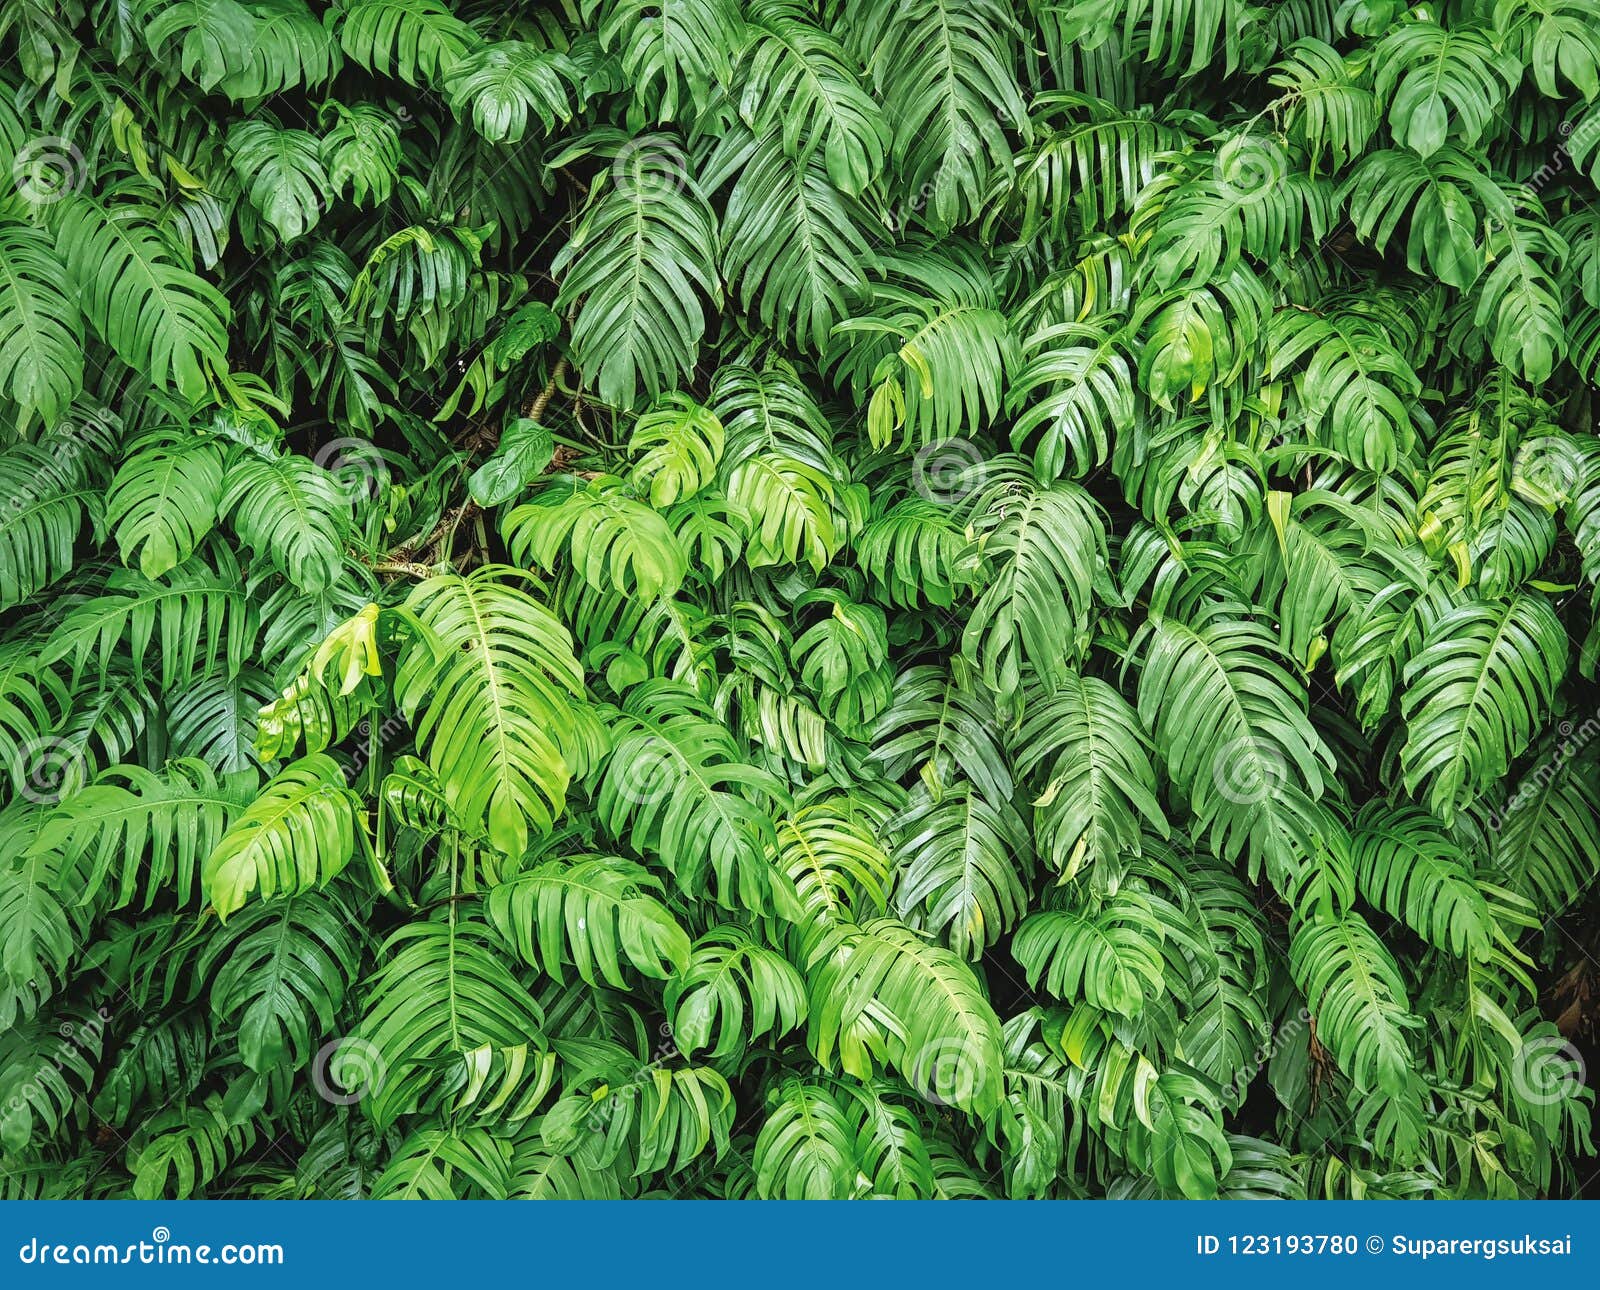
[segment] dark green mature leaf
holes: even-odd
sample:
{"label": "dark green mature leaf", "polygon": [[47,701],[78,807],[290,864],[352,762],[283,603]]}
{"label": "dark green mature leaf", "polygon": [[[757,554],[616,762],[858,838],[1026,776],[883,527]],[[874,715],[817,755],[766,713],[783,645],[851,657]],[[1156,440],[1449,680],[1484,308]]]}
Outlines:
{"label": "dark green mature leaf", "polygon": [[193,273],[160,234],[156,210],[135,201],[109,203],[74,195],[64,201],[57,232],[57,253],[68,268],[80,308],[97,334],[125,362],[146,374],[155,386],[172,390],[191,402],[202,398],[210,382],[225,370],[230,309],[223,295],[210,283]]}
{"label": "dark green mature leaf", "polygon": [[329,179],[323,168],[318,138],[306,131],[282,128],[271,122],[257,120],[236,125],[229,133],[228,148],[231,160],[252,205],[284,242],[296,239],[316,226],[330,195]]}
{"label": "dark green mature leaf", "polygon": [[554,445],[549,430],[529,418],[519,418],[506,427],[493,454],[473,472],[468,481],[469,493],[483,507],[499,506],[519,496],[548,466],[553,455]]}
{"label": "dark green mature leaf", "polygon": [[593,200],[553,266],[562,286],[555,308],[564,311],[578,305],[571,341],[579,364],[590,371],[603,400],[629,407],[665,392],[693,366],[706,328],[704,301],[720,304],[721,291],[715,266],[716,218],[700,191],[684,150],[670,135],[636,138],[618,153],[609,182],[596,189]]}
{"label": "dark green mature leaf", "polygon": [[343,563],[343,541],[348,528],[347,500],[332,473],[297,455],[266,457],[241,451],[228,463],[220,509],[228,514],[239,537],[251,550],[265,555],[276,569],[304,592],[314,595],[327,590],[337,579]]}
{"label": "dark green mature leaf", "polygon": [[17,405],[19,422],[25,426],[36,414],[47,424],[55,422],[81,388],[83,375],[82,314],[74,299],[66,265],[51,252],[51,241],[44,231],[9,217],[0,220],[0,334],[1,392]]}
{"label": "dark green mature leaf", "polygon": [[248,1068],[264,1075],[287,1060],[297,1066],[310,1060],[322,1035],[333,1031],[350,981],[358,971],[359,945],[341,901],[301,897],[249,907],[229,923],[225,932],[213,938],[198,963],[202,973],[217,969],[209,997],[214,1017],[236,1028],[239,1057]]}
{"label": "dark green mature leaf", "polygon": [[1408,791],[1427,784],[1431,809],[1448,823],[1458,808],[1506,773],[1539,728],[1568,665],[1568,644],[1565,632],[1542,596],[1530,592],[1503,602],[1470,602],[1443,615],[1427,629],[1421,652],[1406,666],[1403,704],[1407,721],[1407,740],[1401,755]]}
{"label": "dark green mature leaf", "polygon": [[529,115],[536,115],[546,132],[572,115],[569,86],[579,75],[577,67],[562,53],[520,41],[503,41],[477,48],[450,68],[443,80],[454,111],[470,118],[477,131],[490,141],[516,143],[526,135]]}
{"label": "dark green mature leaf", "polygon": [[185,562],[217,521],[222,506],[224,480],[222,451],[213,441],[172,431],[159,431],[133,444],[113,480],[107,499],[107,523],[114,532],[125,565],[137,554],[139,570],[148,578],[158,578]]}

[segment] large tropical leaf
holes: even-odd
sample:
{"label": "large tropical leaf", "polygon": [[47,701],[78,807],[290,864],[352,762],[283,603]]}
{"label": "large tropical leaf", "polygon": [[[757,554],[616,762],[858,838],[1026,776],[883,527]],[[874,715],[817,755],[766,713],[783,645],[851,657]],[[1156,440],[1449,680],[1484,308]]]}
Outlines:
{"label": "large tropical leaf", "polygon": [[253,895],[265,900],[294,894],[322,886],[344,869],[360,849],[369,848],[365,816],[359,813],[360,801],[345,783],[343,770],[325,754],[314,754],[283,769],[229,827],[203,862],[202,880],[206,896],[221,919],[242,908]]}
{"label": "large tropical leaf", "polygon": [[56,421],[81,388],[83,373],[82,318],[65,265],[55,255],[47,232],[12,218],[0,218],[0,280],[6,288],[0,294],[0,367],[6,374],[0,389],[18,408],[18,421],[25,426],[36,415],[48,424]]}
{"label": "large tropical leaf", "polygon": [[417,586],[405,605],[423,628],[403,648],[395,680],[397,700],[457,816],[482,831],[508,856],[521,856],[531,833],[547,832],[563,809],[576,741],[574,706],[584,686],[566,629],[519,585],[513,571],[486,565],[469,576],[441,575]]}
{"label": "large tropical leaf", "polygon": [[1458,808],[1504,774],[1529,743],[1541,723],[1568,664],[1568,638],[1545,600],[1535,592],[1500,602],[1470,602],[1440,616],[1427,630],[1420,653],[1406,666],[1403,700],[1408,736],[1401,754],[1407,788],[1413,792],[1425,784],[1432,810],[1448,823]]}
{"label": "large tropical leaf", "polygon": [[195,275],[160,233],[156,210],[136,200],[106,202],[75,195],[64,201],[57,228],[57,253],[68,268],[77,302],[96,333],[124,362],[146,374],[157,387],[170,389],[190,401],[201,399],[212,381],[227,368],[229,305],[214,285]]}
{"label": "large tropical leaf", "polygon": [[721,293],[715,266],[716,223],[679,144],[666,134],[635,139],[618,153],[609,182],[597,188],[591,205],[552,266],[562,282],[557,310],[579,306],[571,332],[575,358],[605,401],[630,407],[668,391],[694,364],[706,327],[704,302],[720,303]]}

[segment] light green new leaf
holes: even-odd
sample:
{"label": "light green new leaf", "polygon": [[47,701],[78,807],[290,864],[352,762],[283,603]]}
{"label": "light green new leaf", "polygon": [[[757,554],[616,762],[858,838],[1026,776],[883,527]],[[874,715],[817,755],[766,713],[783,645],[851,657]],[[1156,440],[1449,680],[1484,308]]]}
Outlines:
{"label": "light green new leaf", "polygon": [[676,591],[687,571],[686,557],[663,517],[650,507],[627,495],[620,480],[607,476],[585,481],[571,476],[558,478],[531,503],[517,507],[504,518],[503,529],[513,560],[522,566],[554,570],[563,551],[590,586],[649,601]]}
{"label": "light green new leaf", "polygon": [[508,857],[521,857],[532,834],[545,834],[564,809],[567,784],[577,763],[575,709],[583,693],[583,677],[566,630],[542,605],[516,584],[524,575],[506,567],[484,566],[466,576],[443,574],[417,585],[404,604],[424,629],[405,641],[395,679],[395,694],[430,768],[443,784],[452,810]]}
{"label": "light green new leaf", "polygon": [[674,1045],[687,1056],[708,1047],[710,1060],[719,1061],[734,1057],[764,1036],[780,1037],[805,1021],[807,1005],[804,977],[781,953],[763,945],[736,924],[714,928],[695,942],[686,966],[671,978],[664,993],[664,1005],[671,1022]]}
{"label": "light green new leaf", "polygon": [[272,779],[230,827],[204,861],[201,881],[210,904],[224,921],[254,896],[266,900],[319,888],[339,874],[359,850],[370,852],[364,806],[346,784],[343,770],[326,754],[315,754],[292,763]]}

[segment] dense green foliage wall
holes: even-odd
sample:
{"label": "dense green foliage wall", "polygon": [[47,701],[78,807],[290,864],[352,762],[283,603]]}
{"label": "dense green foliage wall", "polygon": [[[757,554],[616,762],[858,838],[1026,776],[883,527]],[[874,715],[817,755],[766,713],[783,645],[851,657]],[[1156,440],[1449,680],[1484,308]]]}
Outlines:
{"label": "dense green foliage wall", "polygon": [[546,5],[453,0],[5,0],[0,7],[0,1079],[0,1189],[21,1196],[1498,1196],[1567,1193],[1588,1181],[1594,880],[1600,858],[1595,589],[1600,569],[1600,2],[1596,0],[1175,0],[571,0]]}

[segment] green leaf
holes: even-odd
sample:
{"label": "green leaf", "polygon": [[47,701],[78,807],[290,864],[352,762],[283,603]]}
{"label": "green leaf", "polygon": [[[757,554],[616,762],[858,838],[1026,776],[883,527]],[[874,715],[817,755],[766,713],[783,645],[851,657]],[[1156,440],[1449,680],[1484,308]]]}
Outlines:
{"label": "green leaf", "polygon": [[437,0],[352,0],[338,9],[338,39],[346,54],[362,67],[381,76],[394,75],[411,85],[438,83],[477,41],[473,30]]}
{"label": "green leaf", "polygon": [[495,1096],[513,1096],[526,1063],[542,1041],[542,1011],[512,973],[499,940],[483,925],[462,920],[452,905],[440,921],[412,922],[394,931],[378,952],[379,967],[366,988],[366,1009],[357,1034],[350,1038],[346,1073],[330,1072],[347,1091],[340,1096],[360,1095],[362,1111],[381,1129],[392,1125],[398,1117],[438,1103],[470,1105],[481,1093],[468,1078],[476,1062],[498,1056],[509,1065],[499,1081],[482,1092]]}
{"label": "green leaf", "polygon": [[312,461],[292,453],[269,458],[247,451],[237,451],[228,462],[220,506],[245,544],[253,551],[264,554],[278,571],[304,592],[315,595],[329,588],[339,578],[344,559],[343,546],[349,528],[348,501],[335,476]]}
{"label": "green leaf", "polygon": [[267,121],[250,121],[233,126],[228,135],[228,153],[250,202],[284,242],[292,241],[310,231],[318,222],[331,196],[330,180],[323,168],[319,140],[307,131],[282,128]]}
{"label": "green leaf", "polygon": [[565,54],[514,39],[481,46],[450,66],[442,81],[456,115],[469,116],[475,129],[488,140],[499,143],[516,143],[526,135],[529,114],[537,116],[546,133],[572,117],[569,86],[579,79],[579,70]]}
{"label": "green leaf", "polygon": [[634,486],[646,486],[651,506],[661,509],[683,498],[691,497],[715,478],[725,443],[724,429],[714,413],[679,393],[673,393],[635,423],[629,450],[640,455],[630,470]]}
{"label": "green leaf", "polygon": [[1416,1075],[1407,1032],[1421,1028],[1421,1019],[1411,1016],[1403,980],[1391,955],[1359,915],[1349,911],[1337,917],[1317,917],[1295,931],[1289,950],[1290,967],[1316,1020],[1319,1038],[1361,1091],[1376,1091],[1397,1099],[1413,1092]]}
{"label": "green leaf", "polygon": [[63,201],[57,228],[57,253],[68,267],[80,307],[94,330],[124,362],[146,374],[152,382],[194,402],[204,396],[212,380],[226,371],[227,329],[231,313],[223,294],[193,273],[160,234],[155,210],[136,201],[107,203],[75,195]]}
{"label": "green leaf", "polygon": [[305,896],[245,908],[208,945],[198,964],[203,973],[216,972],[209,996],[213,1017],[236,1028],[239,1057],[248,1069],[265,1074],[287,1062],[292,1068],[307,1065],[324,1035],[335,1029],[348,984],[359,973],[359,943],[353,932],[349,911],[336,899],[327,902]]}
{"label": "green leaf", "polygon": [[106,908],[117,909],[134,902],[143,888],[142,908],[149,909],[160,893],[171,892],[183,908],[194,898],[196,876],[223,840],[229,826],[252,801],[258,778],[251,771],[218,778],[205,764],[190,758],[170,762],[159,775],[134,764],[112,767],[90,784],[61,802],[40,827],[30,853],[54,852],[63,868],[76,873],[83,901],[98,901],[110,885]]}
{"label": "green leaf", "polygon": [[820,153],[831,186],[857,197],[883,169],[889,134],[883,109],[862,89],[859,75],[835,36],[814,24],[806,7],[792,0],[762,0],[746,9],[748,41],[741,73],[744,87],[739,106],[741,115],[758,135],[779,128],[785,151],[802,163]]}
{"label": "green leaf", "polygon": [[325,754],[315,754],[293,763],[277,775],[226,831],[202,864],[202,882],[206,896],[222,920],[240,909],[253,894],[266,901],[277,895],[292,895],[324,885],[347,866],[359,847],[367,850],[366,820],[358,797],[347,787],[341,767]]}
{"label": "green leaf", "polygon": [[116,536],[122,561],[130,567],[136,554],[140,571],[148,578],[159,578],[186,561],[217,521],[223,498],[223,459],[221,450],[213,441],[179,431],[156,431],[132,444],[107,494],[107,523]]}
{"label": "green leaf", "polygon": [[520,495],[549,465],[554,453],[554,444],[550,431],[536,421],[519,417],[511,422],[502,433],[495,450],[469,477],[468,487],[472,498],[485,508],[501,505]]}
{"label": "green leaf", "polygon": [[853,1194],[858,1170],[854,1129],[845,1110],[826,1085],[790,1078],[774,1094],[770,1110],[757,1137],[753,1164],[757,1193],[764,1199],[811,1200],[849,1199]]}
{"label": "green leaf", "polygon": [[1441,615],[1427,630],[1421,652],[1406,666],[1402,701],[1408,735],[1400,757],[1408,792],[1426,786],[1430,808],[1445,822],[1492,781],[1503,776],[1532,739],[1568,666],[1568,637],[1543,597],[1529,592],[1502,602],[1470,602]]}
{"label": "green leaf", "polygon": [[575,761],[576,705],[583,692],[583,677],[564,626],[516,584],[521,576],[515,570],[487,565],[466,576],[446,574],[424,581],[407,597],[406,608],[424,628],[403,645],[394,685],[400,709],[413,726],[419,746],[457,816],[482,832],[508,857],[518,857],[526,850],[530,833],[547,833],[565,805],[565,792]]}
{"label": "green leaf", "polygon": [[83,322],[67,267],[54,252],[49,236],[42,230],[11,219],[0,219],[0,340],[0,391],[18,407],[18,423],[24,427],[36,416],[52,425],[69,406],[83,385]]}
{"label": "green leaf", "polygon": [[570,963],[590,985],[625,986],[622,959],[644,976],[660,978],[685,971],[689,960],[689,939],[658,899],[661,883],[640,866],[618,859],[598,856],[547,863],[492,889],[486,907],[489,920],[512,942],[525,960],[561,981],[563,963]]}
{"label": "green leaf", "polygon": [[1127,1017],[1139,1016],[1149,995],[1157,998],[1166,989],[1160,950],[1165,934],[1148,901],[1133,891],[1115,894],[1099,911],[1046,911],[1029,916],[1013,940],[1013,953],[1025,969],[1030,987],[1043,983],[1050,994],[1069,1003],[1082,999],[1094,1006]]}
{"label": "green leaf", "polygon": [[505,518],[503,528],[514,561],[548,570],[556,568],[558,554],[565,550],[574,568],[597,590],[613,590],[646,602],[675,592],[687,572],[687,559],[664,519],[652,509],[626,495],[619,480],[605,476],[586,481],[570,476],[557,479],[534,502],[515,508]]}
{"label": "green leaf", "polygon": [[664,1001],[676,1046],[687,1055],[708,1047],[712,1061],[729,1059],[766,1035],[775,1038],[796,1028],[805,1020],[807,1004],[804,978],[780,953],[762,945],[737,925],[715,928],[696,941],[685,963],[667,984]]}
{"label": "green leaf", "polygon": [[630,408],[668,391],[693,367],[706,326],[703,300],[718,305],[722,297],[715,267],[716,221],[693,176],[682,148],[669,135],[648,135],[634,140],[618,153],[609,183],[597,188],[570,241],[560,251],[552,267],[562,286],[554,307],[563,315],[578,307],[570,336],[574,360],[605,402]]}
{"label": "green leaf", "polygon": [[860,926],[843,926],[814,954],[808,1043],[824,1066],[832,1065],[836,1048],[841,1066],[861,1078],[870,1073],[871,1059],[847,1037],[869,1006],[887,1011],[892,1029],[886,1036],[889,1059],[911,1086],[929,1096],[980,1117],[992,1115],[1001,1102],[1001,1041],[999,1023],[970,968],[950,952],[925,941],[892,919],[877,919]]}

